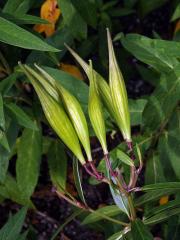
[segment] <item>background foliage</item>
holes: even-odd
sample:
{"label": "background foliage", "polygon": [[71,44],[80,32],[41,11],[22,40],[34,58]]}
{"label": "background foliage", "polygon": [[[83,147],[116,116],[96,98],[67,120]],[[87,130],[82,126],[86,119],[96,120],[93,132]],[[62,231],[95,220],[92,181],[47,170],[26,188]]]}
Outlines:
{"label": "background foliage", "polygon": [[[75,184],[80,199],[85,203],[87,196],[83,194],[81,183],[82,173],[76,161],[68,161],[73,157],[48,126],[37,97],[28,81],[17,67],[18,60],[31,65],[35,62],[46,67],[46,70],[74,95],[79,99],[87,117],[88,87],[87,80],[83,72],[79,72],[80,67],[73,59],[65,48],[64,43],[69,44],[85,60],[92,59],[94,68],[108,80],[108,73],[106,27],[110,28],[113,37],[117,57],[126,82],[128,92],[134,143],[138,143],[141,150],[144,163],[143,173],[138,183],[141,186],[157,183],[156,187],[148,189],[144,188],[145,194],[135,194],[134,198],[139,213],[138,217],[144,220],[137,219],[132,226],[132,233],[127,233],[124,239],[153,239],[152,235],[164,239],[178,240],[180,219],[178,215],[180,211],[179,202],[179,185],[168,185],[168,182],[178,182],[180,178],[180,166],[179,162],[180,150],[180,111],[179,107],[180,85],[180,26],[180,6],[179,1],[158,0],[128,0],[124,1],[82,0],[57,0],[61,12],[51,36],[47,37],[46,32],[39,33],[34,29],[34,24],[48,24],[47,20],[40,18],[39,14],[43,1],[23,0],[5,0],[0,2],[0,198],[1,206],[11,200],[10,205],[12,209],[19,209],[19,205],[25,206],[42,215],[38,208],[33,200],[37,190],[41,188],[42,180],[50,176],[51,182],[43,181],[44,186],[54,185],[60,189],[68,189],[68,174],[73,171]],[[126,219],[121,210],[126,211],[120,199],[113,193],[114,200],[113,205],[99,208],[96,213],[87,214],[74,208],[72,214],[58,231],[62,231],[63,227],[78,215],[83,224],[104,234],[102,239],[121,239],[122,232],[121,226],[116,223],[102,219],[109,217],[117,220]],[[33,235],[35,231],[32,227],[20,234],[27,210],[24,206],[16,215],[10,216],[8,221],[0,231],[1,239],[33,239],[38,239],[38,234]],[[111,157],[114,168],[119,166],[123,169],[125,177],[128,178],[129,170],[121,159],[120,150],[124,150],[125,147],[121,137],[112,120],[106,112],[106,123],[108,131],[109,146],[112,150]],[[93,137],[93,132],[90,125],[93,150],[99,153],[94,155],[97,160],[98,168],[105,173],[105,167],[101,157],[102,152],[98,150],[98,143]],[[90,179],[89,184],[96,185],[97,183],[94,179]],[[162,15],[158,15],[159,7],[164,8]],[[48,168],[42,171],[43,167],[48,161]],[[114,141],[112,131],[116,131],[115,139]],[[160,201],[164,200],[166,204],[162,205]],[[54,240],[58,232],[52,237]]]}

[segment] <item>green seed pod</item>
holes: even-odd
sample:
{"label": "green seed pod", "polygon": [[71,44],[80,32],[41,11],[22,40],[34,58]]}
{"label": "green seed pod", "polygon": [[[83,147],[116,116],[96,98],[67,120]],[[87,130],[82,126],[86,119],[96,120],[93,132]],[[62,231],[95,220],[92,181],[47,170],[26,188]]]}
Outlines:
{"label": "green seed pod", "polygon": [[[85,164],[84,156],[83,156],[79,142],[78,138],[74,129],[67,115],[62,107],[54,98],[50,96],[46,90],[44,89],[42,84],[40,84],[39,75],[38,73],[35,78],[34,73],[31,68],[26,66],[26,65],[19,64],[21,68],[26,75],[29,79],[34,87],[39,98],[45,115],[49,123],[54,130],[61,139],[74,154],[79,160],[82,164]],[[44,82],[46,81],[45,79]]]}
{"label": "green seed pod", "polygon": [[51,84],[56,88],[62,99],[65,106],[65,108],[68,114],[75,129],[80,141],[82,144],[84,148],[88,158],[88,161],[92,161],[91,151],[90,146],[89,133],[87,124],[86,119],[80,104],[76,98],[71,94],[58,82],[54,79],[45,71],[41,68],[39,66],[35,65],[36,67],[41,73],[48,81]]}
{"label": "green seed pod", "polygon": [[97,89],[97,85],[96,76],[94,72],[93,73],[92,63],[90,60],[90,70],[89,75],[88,73],[90,83],[89,94],[89,101],[88,108],[90,120],[95,133],[98,139],[101,144],[104,154],[108,154],[106,139],[105,123],[104,122],[103,113],[101,104]]}
{"label": "green seed pod", "polygon": [[[98,91],[106,108],[110,114],[114,119],[117,123],[118,123],[115,112],[114,113],[113,107],[111,95],[110,90],[110,88],[108,84],[101,75],[94,70],[93,71],[94,75],[95,74],[97,81]],[[90,67],[76,52],[67,45],[65,43],[65,45],[70,52],[73,56],[78,62],[81,66],[89,78],[90,71]]]}
{"label": "green seed pod", "polygon": [[113,106],[113,108],[115,112],[120,128],[121,131],[125,140],[129,142],[130,141],[131,141],[130,117],[128,105],[128,101],[127,94],[123,77],[117,63],[114,51],[110,34],[108,28],[107,30],[108,43],[109,57],[109,81]]}
{"label": "green seed pod", "polygon": [[[43,87],[47,92],[50,95],[57,101],[59,102],[59,96],[57,91],[55,87],[55,84],[53,82],[47,81],[39,74],[33,69],[26,65],[25,64],[26,69],[30,72],[31,72],[31,74]],[[35,63],[36,69],[37,67],[39,68]]]}

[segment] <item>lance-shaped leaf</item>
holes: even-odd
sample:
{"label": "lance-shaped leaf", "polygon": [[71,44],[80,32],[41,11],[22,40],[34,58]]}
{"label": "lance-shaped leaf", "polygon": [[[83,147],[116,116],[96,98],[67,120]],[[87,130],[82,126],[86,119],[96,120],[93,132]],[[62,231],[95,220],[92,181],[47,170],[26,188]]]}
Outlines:
{"label": "lance-shaped leaf", "polygon": [[[116,116],[115,112],[113,108],[112,100],[110,90],[110,88],[108,84],[101,75],[94,70],[93,71],[94,75],[95,74],[97,81],[98,91],[102,99],[103,103],[110,114],[113,118],[117,124],[117,125],[119,124],[118,119]],[[67,45],[65,43],[65,45],[69,51],[81,66],[85,72],[88,77],[89,77],[90,71],[90,67],[76,52]]]}
{"label": "lance-shaped leaf", "polygon": [[57,88],[57,90],[60,95],[62,99],[68,114],[75,129],[80,141],[82,144],[84,148],[87,155],[89,161],[93,160],[92,159],[90,146],[89,133],[87,124],[85,116],[80,104],[77,99],[64,88],[59,82],[54,79],[45,71],[41,68],[39,66],[35,65],[41,73],[47,80],[49,83],[53,85],[53,87]]}
{"label": "lance-shaped leaf", "polygon": [[114,51],[110,34],[108,28],[107,31],[108,42],[109,58],[109,81],[112,99],[113,107],[116,115],[118,119],[118,127],[120,124],[120,129],[122,133],[125,140],[127,141],[131,141],[130,119],[130,117],[128,105],[128,101],[127,94],[123,77],[117,63]]}
{"label": "lance-shaped leaf", "polygon": [[89,92],[89,97],[88,110],[91,123],[95,133],[103,149],[104,154],[106,154],[108,153],[107,148],[106,137],[106,133],[104,120],[101,102],[98,94],[97,87],[97,83],[96,76],[93,71],[92,64],[91,60],[90,62],[90,73],[88,74],[89,76],[90,85]]}
{"label": "lance-shaped leaf", "polygon": [[41,103],[45,115],[49,123],[54,130],[61,139],[74,154],[82,164],[85,164],[85,162],[80,146],[78,138],[74,129],[66,113],[62,107],[55,99],[51,97],[41,84],[40,84],[38,79],[32,74],[35,72],[31,71],[31,68],[24,65],[24,67],[21,63],[20,66],[23,71],[29,79],[33,85],[37,93]]}

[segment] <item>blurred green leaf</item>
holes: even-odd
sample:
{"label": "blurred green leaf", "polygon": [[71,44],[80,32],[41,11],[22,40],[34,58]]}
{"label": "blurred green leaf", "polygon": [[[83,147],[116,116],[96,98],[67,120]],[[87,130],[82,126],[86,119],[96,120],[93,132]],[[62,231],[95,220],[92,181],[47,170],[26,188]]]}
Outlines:
{"label": "blurred green leaf", "polygon": [[4,182],[6,175],[9,163],[9,162],[11,155],[12,149],[14,145],[18,134],[19,128],[16,123],[11,121],[8,126],[7,128],[6,135],[9,146],[9,147],[11,151],[9,151],[2,146],[0,146],[0,170],[0,182]]}
{"label": "blurred green leaf", "polygon": [[180,65],[176,65],[178,66],[172,71],[168,74],[163,74],[161,78],[160,84],[155,90],[148,100],[148,103],[147,103],[143,113],[144,126],[145,126],[147,130],[155,131],[159,128],[163,128],[168,121],[176,106],[179,100],[180,90]]}
{"label": "blurred green leaf", "polygon": [[48,154],[48,162],[50,175],[52,183],[57,187],[58,191],[61,191],[66,189],[67,173],[67,158],[65,153],[64,148],[62,144],[59,140],[54,140],[56,141],[53,141],[49,149]]}
{"label": "blurred green leaf", "polygon": [[109,237],[107,240],[119,240],[123,239],[123,235],[124,235],[123,231],[119,231],[121,232],[118,232]]}
{"label": "blurred green leaf", "polygon": [[35,208],[32,202],[28,199],[24,199],[23,193],[19,190],[17,183],[13,177],[9,174],[8,175],[7,173],[6,178],[3,184],[4,185],[0,185],[0,195],[4,197],[6,199],[10,199],[15,202],[19,204],[27,206],[31,208]]}
{"label": "blurred green leaf", "polygon": [[100,208],[95,211],[94,211],[91,213],[83,220],[82,224],[90,224],[104,219],[103,218],[104,215],[107,216],[111,217],[119,215],[119,214],[123,212],[115,205],[110,205],[112,206],[108,206]]}
{"label": "blurred green leaf", "polygon": [[3,240],[11,240],[20,239],[20,232],[23,226],[23,225],[27,211],[27,209],[26,207],[22,207],[20,211],[13,216],[10,216],[7,223],[0,229],[0,239]]}
{"label": "blurred green leaf", "polygon": [[37,183],[39,175],[39,171],[41,158],[42,144],[42,140],[41,131],[36,131],[29,129],[25,129],[20,139],[20,142],[18,146],[16,168],[17,183],[22,195],[25,199],[29,199],[32,194],[33,193]]}
{"label": "blurred green leaf", "polygon": [[140,219],[136,219],[136,220],[132,222],[131,227],[132,234],[133,236],[133,240],[153,240],[153,236],[152,235],[148,229],[143,223]]}
{"label": "blurred green leaf", "polygon": [[163,189],[165,191],[173,189],[180,190],[180,182],[167,182],[165,183],[159,183],[146,185],[141,188],[142,191],[150,191],[160,189],[158,190]]}
{"label": "blurred green leaf", "polygon": [[5,105],[8,109],[9,110],[11,115],[12,115],[12,118],[16,120],[19,124],[20,125],[22,125],[24,127],[35,130],[38,130],[38,127],[37,126],[31,119],[22,109],[23,108],[18,107],[17,105],[13,103],[10,103]]}
{"label": "blurred green leaf", "polygon": [[85,0],[71,0],[71,1],[74,6],[78,11],[78,12],[81,16],[86,22],[87,23],[91,26],[94,27],[96,27],[97,23],[97,13],[95,3],[91,2],[93,1],[88,0],[84,1]]}
{"label": "blurred green leaf", "polygon": [[3,99],[1,93],[0,94],[0,129],[4,131],[5,131],[5,119],[4,112]]}
{"label": "blurred green leaf", "polygon": [[151,202],[156,201],[160,199],[160,197],[167,195],[175,194],[177,191],[177,189],[169,189],[171,190],[163,189],[156,189],[158,190],[153,190],[146,193],[140,197],[135,200],[135,205],[138,206]]}
{"label": "blurred green leaf", "polygon": [[10,151],[10,149],[8,141],[6,135],[4,131],[0,130],[0,143],[9,153]]}
{"label": "blurred green leaf", "polygon": [[76,187],[80,198],[82,202],[86,205],[86,201],[84,195],[81,182],[81,178],[79,170],[78,162],[79,162],[77,158],[75,156],[73,159],[73,172],[75,184]]}
{"label": "blurred green leaf", "polygon": [[171,18],[171,21],[174,21],[178,19],[179,17],[180,19],[180,2],[176,7],[174,12]]}
{"label": "blurred green leaf", "polygon": [[10,21],[15,24],[19,25],[28,24],[32,25],[35,24],[47,24],[48,22],[48,21],[36,16],[31,15],[27,14],[21,14],[17,16],[18,15],[13,15],[1,12],[0,13],[0,17],[4,18],[9,21]]}
{"label": "blurred green leaf", "polygon": [[159,223],[163,221],[165,221],[172,216],[177,215],[179,215],[180,213],[180,208],[175,208],[173,209],[168,209],[167,211],[163,211],[151,217],[144,220],[144,224],[149,225],[153,225]]}
{"label": "blurred green leaf", "polygon": [[136,12],[134,11],[136,10],[132,9],[119,7],[115,7],[117,8],[110,9],[108,12],[109,15],[113,17],[121,17],[129,15]]}
{"label": "blurred green leaf", "polygon": [[174,68],[178,63],[177,59],[175,59],[179,57],[180,47],[180,42],[162,40],[156,39],[152,39],[141,35],[135,34],[128,34],[125,36],[121,35],[120,39],[123,46],[132,54],[138,59],[143,62],[151,66],[155,69],[161,72],[168,72]]}
{"label": "blurred green leaf", "polygon": [[13,23],[1,17],[0,18],[0,41],[11,45],[27,49],[35,49],[41,51],[58,52],[59,50],[51,46],[36,36],[20,27]]}
{"label": "blurred green leaf", "polygon": [[136,64],[136,67],[138,71],[143,79],[144,80],[154,86],[157,86],[159,84],[160,80],[160,74],[156,72],[156,71],[151,68],[148,68],[142,65],[138,64]]}
{"label": "blurred green leaf", "polygon": [[136,99],[138,100],[129,99],[129,107],[131,123],[131,126],[141,125],[142,123],[142,114],[144,109],[147,102],[147,100],[143,99]]}
{"label": "blurred green leaf", "polygon": [[165,211],[169,211],[171,209],[175,208],[180,207],[180,202],[178,198],[177,200],[173,200],[161,206],[159,206],[149,210],[150,211],[146,212],[145,219],[147,219],[155,215]]}
{"label": "blurred green leaf", "polygon": [[9,13],[11,14],[18,15],[26,13],[34,2],[34,0],[7,0],[5,5],[3,9],[3,12]]}
{"label": "blurred green leaf", "polygon": [[87,37],[87,25],[85,21],[83,19],[79,14],[73,5],[71,1],[72,0],[58,0],[58,3],[62,12],[63,19],[66,26],[71,29],[71,32],[74,37],[78,39],[83,39]]}
{"label": "blurred green leaf", "polygon": [[151,157],[147,160],[146,164],[145,175],[145,184],[148,184],[161,182],[165,182],[165,179],[162,166],[160,161],[159,159],[159,155],[158,155],[154,153],[153,153]]}
{"label": "blurred green leaf", "polygon": [[150,1],[144,0],[140,0],[139,3],[140,10],[143,17],[152,11],[160,7],[165,4],[168,0],[148,0]]}
{"label": "blurred green leaf", "polygon": [[15,81],[16,81],[17,73],[14,73],[12,74],[6,78],[2,80],[1,79],[0,86],[0,91],[3,96],[5,96],[9,91],[12,87]]}

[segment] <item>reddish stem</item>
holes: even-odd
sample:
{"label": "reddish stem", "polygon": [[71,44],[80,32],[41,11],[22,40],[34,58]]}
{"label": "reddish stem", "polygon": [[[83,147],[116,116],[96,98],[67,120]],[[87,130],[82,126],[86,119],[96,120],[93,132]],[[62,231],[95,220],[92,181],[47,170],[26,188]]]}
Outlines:
{"label": "reddish stem", "polygon": [[103,173],[98,172],[93,162],[89,162],[89,164],[91,168],[93,171],[93,172],[96,176],[98,180],[102,180],[104,177]]}
{"label": "reddish stem", "polygon": [[112,177],[116,178],[118,175],[118,173],[112,169],[111,163],[109,158],[109,154],[105,154],[104,156],[106,163],[108,169]]}

